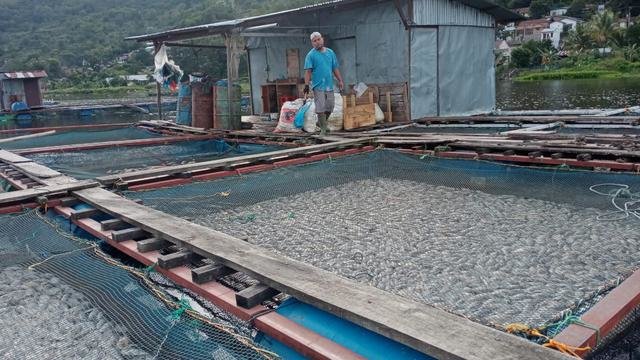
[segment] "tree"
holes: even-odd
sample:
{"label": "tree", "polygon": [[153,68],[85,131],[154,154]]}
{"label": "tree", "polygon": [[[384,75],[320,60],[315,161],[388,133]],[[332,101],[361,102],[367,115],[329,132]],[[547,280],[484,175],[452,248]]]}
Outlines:
{"label": "tree", "polygon": [[566,15],[568,16],[585,19],[586,15],[586,0],[574,0],[570,5],[567,11]]}
{"label": "tree", "polygon": [[592,49],[594,45],[591,35],[589,31],[588,25],[584,24],[578,24],[575,30],[568,33],[568,35],[566,39],[564,49],[575,52],[582,52],[588,49]]}
{"label": "tree", "polygon": [[604,48],[611,44],[611,41],[613,37],[613,33],[616,31],[614,27],[616,18],[613,12],[609,10],[605,10],[607,11],[594,15],[588,23],[588,28],[592,39],[599,48]]}
{"label": "tree", "polygon": [[511,55],[511,61],[513,66],[521,68],[529,67],[530,63],[531,54],[530,50],[522,47],[519,47],[512,50]]}
{"label": "tree", "polygon": [[530,9],[529,10],[531,18],[535,19],[544,17],[544,16],[548,14],[550,10],[550,5],[551,5],[549,0],[533,0],[530,5]]}

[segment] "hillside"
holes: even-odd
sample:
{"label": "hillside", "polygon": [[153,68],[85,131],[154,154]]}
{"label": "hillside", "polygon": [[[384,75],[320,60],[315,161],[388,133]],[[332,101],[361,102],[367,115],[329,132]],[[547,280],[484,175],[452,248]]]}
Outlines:
{"label": "hillside", "polygon": [[[0,25],[0,68],[5,71],[42,68],[50,73],[51,78],[58,78],[69,74],[73,70],[88,68],[94,71],[113,61],[117,56],[142,48],[141,44],[122,40],[128,36],[153,32],[179,27],[195,25],[268,12],[319,2],[315,0],[281,0],[269,1],[253,0],[214,0],[204,1],[182,0],[126,0],[60,0],[56,1],[34,0],[0,0],[1,10]],[[147,54],[141,54],[140,58],[134,59],[133,71],[147,60]]]}

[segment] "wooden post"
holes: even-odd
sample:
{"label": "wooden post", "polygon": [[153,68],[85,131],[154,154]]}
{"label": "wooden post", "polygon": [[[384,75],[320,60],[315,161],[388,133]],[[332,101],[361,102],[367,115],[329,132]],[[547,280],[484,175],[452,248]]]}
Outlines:
{"label": "wooden post", "polygon": [[391,122],[393,121],[392,117],[391,104],[391,96],[389,91],[387,92],[386,93],[387,111],[387,115],[386,122]]}
{"label": "wooden post", "polygon": [[229,121],[227,130],[239,130],[241,127],[240,121],[236,121],[234,117],[232,104],[233,94],[233,84],[238,80],[239,62],[242,49],[241,47],[242,39],[237,33],[224,33],[225,43],[227,50],[227,63],[228,103],[228,111]]}
{"label": "wooden post", "polygon": [[[156,81],[157,101],[159,120],[162,120],[163,116],[162,107],[162,105],[161,84]],[[154,41],[154,58],[155,60],[155,55],[159,52],[162,46],[162,42],[160,41]]]}

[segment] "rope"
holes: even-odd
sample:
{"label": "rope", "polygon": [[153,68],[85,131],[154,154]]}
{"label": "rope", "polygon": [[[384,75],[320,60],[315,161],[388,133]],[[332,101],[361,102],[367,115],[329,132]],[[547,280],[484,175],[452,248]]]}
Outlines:
{"label": "rope", "polygon": [[[602,183],[600,184],[592,185],[589,189],[590,191],[600,195],[609,197],[613,206],[618,210],[616,211],[612,211],[604,215],[597,216],[597,219],[603,221],[616,221],[625,219],[631,216],[633,216],[640,219],[640,192],[634,193],[630,191],[630,186],[625,184],[609,183]],[[616,201],[621,198],[626,198],[630,200],[624,202],[622,206],[617,203]],[[604,187],[614,187],[609,192],[604,192],[598,189]],[[608,217],[612,214],[620,214],[620,217]]]}
{"label": "rope", "polygon": [[571,324],[575,324],[595,331],[596,337],[596,348],[600,342],[600,328],[594,325],[585,322],[581,320],[578,316],[574,315],[569,311],[561,321],[554,323],[544,327],[544,329],[551,329],[547,331],[547,335],[552,338],[556,336],[559,332]]}
{"label": "rope", "polygon": [[588,346],[584,347],[574,347],[551,339],[546,343],[542,345],[545,347],[555,349],[561,352],[575,357],[581,359],[581,357],[575,351],[588,351],[592,348]]}
{"label": "rope", "polygon": [[519,334],[529,337],[533,337],[538,338],[544,341],[543,346],[557,350],[561,352],[581,359],[581,357],[575,352],[580,351],[588,351],[592,349],[590,346],[582,347],[576,347],[557,341],[542,333],[541,329],[531,328],[528,325],[519,323],[514,323],[506,326],[505,331],[509,333],[518,335]]}

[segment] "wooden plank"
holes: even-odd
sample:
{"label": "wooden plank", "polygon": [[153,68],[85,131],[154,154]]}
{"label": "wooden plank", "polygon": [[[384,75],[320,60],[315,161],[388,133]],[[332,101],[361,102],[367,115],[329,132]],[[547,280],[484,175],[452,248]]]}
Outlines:
{"label": "wooden plank", "polygon": [[142,253],[147,252],[160,250],[167,247],[171,245],[171,243],[163,239],[154,237],[146,239],[137,241],[137,250]]}
{"label": "wooden plank", "polygon": [[241,307],[248,309],[252,308],[280,293],[279,291],[268,286],[263,284],[256,284],[245,289],[235,294],[236,304]]}
{"label": "wooden plank", "polygon": [[159,256],[157,262],[159,267],[163,269],[171,269],[180,266],[188,264],[191,260],[192,252],[188,250],[180,250],[180,251],[173,253],[165,255]]}
{"label": "wooden plank", "polygon": [[235,270],[224,265],[220,264],[210,264],[204,266],[192,269],[192,281],[197,284],[202,284],[236,272]]}
{"label": "wooden plank", "polygon": [[45,166],[38,164],[34,162],[22,162],[18,163],[14,163],[14,167],[27,174],[40,178],[50,178],[63,175],[61,173],[51,169]]}
{"label": "wooden plank", "polygon": [[300,79],[300,63],[299,48],[286,49],[287,75],[289,79]]}
{"label": "wooden plank", "polygon": [[235,163],[244,162],[253,162],[274,157],[274,156],[287,155],[289,156],[303,154],[310,151],[324,151],[334,149],[341,146],[355,146],[372,141],[371,137],[348,140],[331,143],[288,149],[230,158],[214,160],[190,164],[186,164],[122,173],[116,175],[102,176],[95,179],[105,185],[111,185],[117,182],[174,174],[182,172],[224,167]]}
{"label": "wooden plank", "polygon": [[2,193],[0,193],[0,204],[8,203],[30,199],[37,198],[35,197],[63,193],[69,191],[82,189],[90,187],[94,187],[99,185],[98,183],[92,180],[83,180],[75,183],[62,185],[48,186],[25,190],[20,190]]}
{"label": "wooden plank", "polygon": [[2,161],[8,163],[13,163],[11,164],[26,162],[31,162],[32,160],[21,156],[16,154],[15,153],[4,150],[0,150],[0,161]]}
{"label": "wooden plank", "polygon": [[52,131],[47,131],[25,135],[16,136],[8,138],[4,138],[0,139],[0,143],[5,143],[14,141],[19,140],[27,139],[45,136],[54,134],[57,132],[54,130],[50,130]]}
{"label": "wooden plank", "polygon": [[63,152],[98,149],[125,146],[141,146],[160,145],[187,141],[204,140],[208,139],[219,138],[217,135],[179,135],[179,136],[151,138],[147,139],[123,140],[77,144],[43,147],[19,149],[13,151],[16,153],[24,155],[48,152]]}
{"label": "wooden plank", "polygon": [[248,275],[266,285],[293,296],[300,300],[338,316],[439,359],[490,359],[495,360],[518,359],[570,359],[566,355],[485,326],[428,305],[394,295],[373,287],[345,279],[327,271],[281,256],[259,247],[219,232],[135,203],[103,189],[88,189],[74,192],[80,199],[111,214],[146,230],[159,234],[169,241]]}
{"label": "wooden plank", "polygon": [[501,132],[498,134],[503,135],[508,135],[522,133],[539,132],[540,130],[551,129],[562,126],[564,124],[561,122],[554,122],[552,123],[546,124],[542,124],[529,127],[525,127],[518,129]]}

